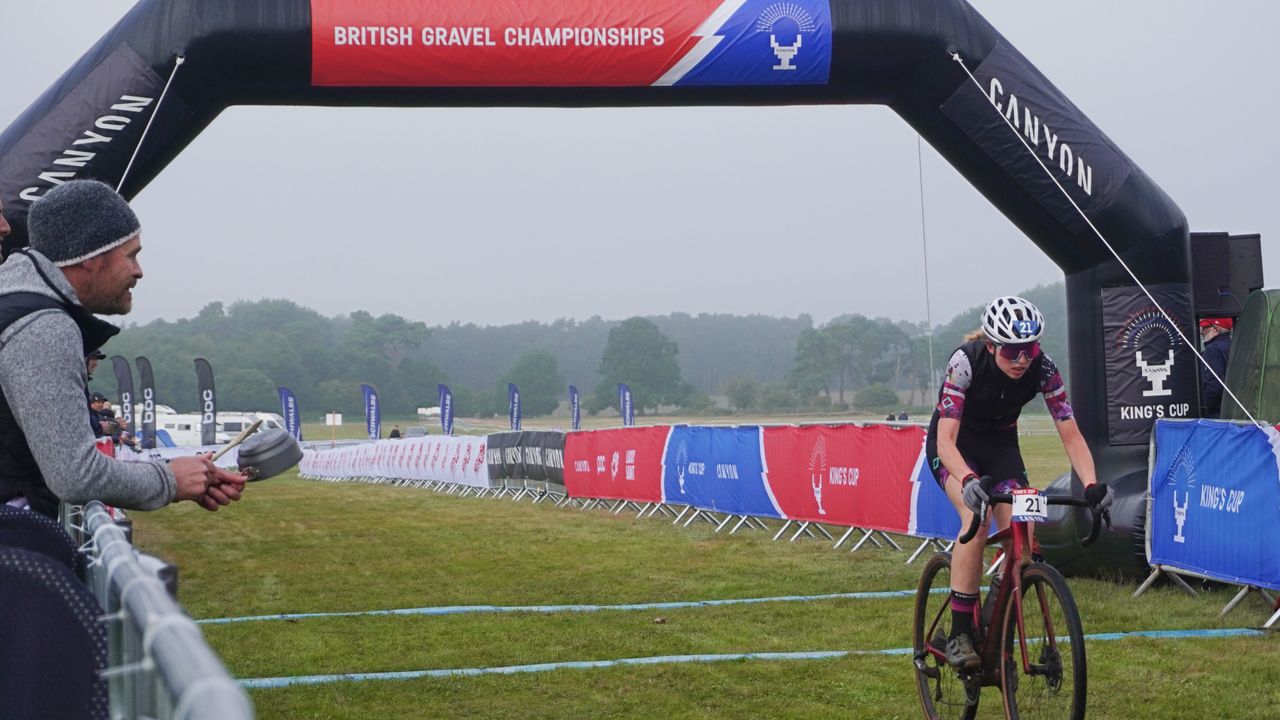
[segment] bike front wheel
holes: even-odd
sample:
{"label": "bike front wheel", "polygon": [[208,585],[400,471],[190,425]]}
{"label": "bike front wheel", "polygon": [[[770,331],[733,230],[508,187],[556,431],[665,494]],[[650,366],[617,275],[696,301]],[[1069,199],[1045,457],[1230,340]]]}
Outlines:
{"label": "bike front wheel", "polygon": [[[1085,713],[1087,682],[1086,656],[1082,626],[1077,608],[1066,581],[1056,569],[1043,563],[1032,563],[1023,569],[1021,603],[1009,602],[1005,609],[1001,663],[1001,684],[1007,720],[1083,720]],[[1022,627],[1018,623],[1020,605]]]}
{"label": "bike front wheel", "polygon": [[921,576],[916,598],[913,625],[913,661],[917,686],[925,717],[929,720],[971,720],[976,716],[978,686],[975,679],[967,684],[942,658],[951,624],[950,597],[950,553],[936,553],[927,562]]}

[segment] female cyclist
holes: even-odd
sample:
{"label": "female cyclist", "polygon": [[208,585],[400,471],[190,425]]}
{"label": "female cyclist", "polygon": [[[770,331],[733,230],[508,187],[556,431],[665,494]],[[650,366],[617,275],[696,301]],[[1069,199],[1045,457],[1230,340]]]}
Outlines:
{"label": "female cyclist", "polygon": [[[1061,376],[1054,362],[1038,346],[1044,330],[1044,317],[1031,302],[1015,296],[1001,296],[992,301],[982,314],[980,331],[973,332],[951,356],[928,431],[926,452],[932,473],[960,514],[962,533],[989,497],[978,481],[980,475],[992,476],[998,483],[996,493],[1027,486],[1026,470],[1018,445],[1017,420],[1022,409],[1037,393],[1043,395],[1072,467],[1085,486],[1089,503],[1105,509],[1111,504],[1113,492],[1104,484],[1097,484],[1093,458],[1074,418]],[[975,671],[981,662],[973,647],[972,626],[987,530],[984,524],[974,541],[954,544],[951,569],[952,626],[947,646],[947,660],[956,670]],[[1011,508],[1004,504],[994,510],[1000,529],[1009,525]]]}

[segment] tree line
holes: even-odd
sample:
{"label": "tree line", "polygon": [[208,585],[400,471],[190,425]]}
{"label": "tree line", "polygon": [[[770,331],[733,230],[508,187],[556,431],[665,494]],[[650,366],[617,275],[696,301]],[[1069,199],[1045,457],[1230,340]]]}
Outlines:
{"label": "tree line", "polygon": [[[617,407],[616,383],[629,383],[638,413],[674,406],[695,414],[732,410],[876,409],[932,405],[937,379],[951,351],[976,327],[981,305],[965,309],[929,333],[925,324],[848,314],[817,325],[808,314],[793,318],[682,313],[613,321],[598,318],[490,326],[457,323],[433,327],[392,314],[376,316],[364,311],[330,318],[286,300],[208,304],[193,318],[128,326],[103,349],[108,355],[149,356],[155,371],[158,401],[185,412],[198,409],[193,358],[206,357],[214,367],[219,406],[228,410],[264,410],[278,407],[277,385],[293,389],[308,419],[329,411],[361,413],[360,383],[375,385],[385,414],[411,416],[417,408],[436,404],[436,384],[450,384],[460,416],[485,416],[505,413],[508,381],[520,386],[524,415],[535,416],[555,412],[573,382],[584,393],[583,410],[594,413]],[[1061,282],[1023,292],[1044,311],[1050,330],[1044,347],[1066,371],[1065,290]],[[104,362],[91,382],[92,389],[114,397],[116,388],[109,364]]]}

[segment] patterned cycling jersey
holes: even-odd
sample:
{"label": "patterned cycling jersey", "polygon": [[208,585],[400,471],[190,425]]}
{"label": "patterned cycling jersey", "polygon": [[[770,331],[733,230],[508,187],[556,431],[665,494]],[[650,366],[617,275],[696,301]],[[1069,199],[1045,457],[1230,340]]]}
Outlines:
{"label": "patterned cycling jersey", "polygon": [[1001,371],[981,340],[975,340],[960,347],[951,356],[940,392],[935,417],[960,420],[966,428],[979,431],[1014,427],[1023,406],[1037,393],[1042,394],[1051,415],[1058,422],[1073,416],[1060,372],[1048,354],[1040,354],[1021,378],[1010,378]]}

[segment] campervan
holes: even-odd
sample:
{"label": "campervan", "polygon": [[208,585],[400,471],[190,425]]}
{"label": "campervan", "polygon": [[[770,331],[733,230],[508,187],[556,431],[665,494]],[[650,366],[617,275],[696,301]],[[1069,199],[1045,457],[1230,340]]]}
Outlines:
{"label": "campervan", "polygon": [[[200,446],[202,437],[202,416],[198,413],[175,413],[171,411],[167,413],[157,412],[156,419],[157,437],[163,439],[166,435],[173,446]],[[283,417],[274,413],[265,413],[224,411],[217,413],[216,429],[214,439],[214,444],[224,444],[229,443],[258,420],[262,420],[261,429],[284,428]]]}

